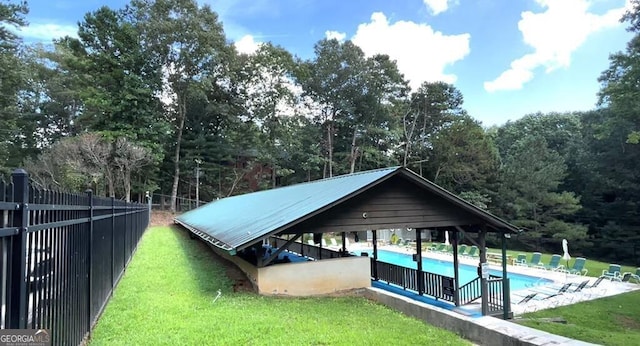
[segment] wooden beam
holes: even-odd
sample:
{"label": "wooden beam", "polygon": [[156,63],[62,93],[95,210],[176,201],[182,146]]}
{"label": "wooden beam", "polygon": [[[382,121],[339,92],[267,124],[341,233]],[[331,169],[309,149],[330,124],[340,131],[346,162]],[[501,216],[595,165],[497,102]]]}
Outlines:
{"label": "wooden beam", "polygon": [[423,281],[421,280],[422,274],[422,238],[421,240],[422,229],[416,229],[416,238],[417,252],[416,256],[417,264],[417,269],[416,273],[417,277],[416,277],[418,289],[418,293],[419,295],[423,295],[424,289],[424,287],[422,287]]}
{"label": "wooden beam", "polygon": [[453,231],[451,236],[452,240],[453,249],[454,283],[454,302],[455,306],[460,306],[459,299],[459,274],[458,251],[458,239],[457,232]]}
{"label": "wooden beam", "polygon": [[378,253],[377,252],[377,230],[372,230],[373,250],[373,261],[374,259],[373,273],[371,273],[375,281],[379,280],[378,279],[377,266]]}
{"label": "wooden beam", "polygon": [[474,245],[475,245],[479,248],[480,246],[478,241],[469,235],[466,235],[470,232],[466,232],[461,226],[455,226],[455,228],[459,231],[464,233],[465,235],[465,239],[467,239]]}
{"label": "wooden beam", "polygon": [[262,266],[265,266],[272,262],[281,253],[286,249],[287,249],[289,245],[297,240],[302,234],[296,234],[295,237],[294,237],[290,239],[284,244],[280,247],[268,258],[264,261],[263,260]]}

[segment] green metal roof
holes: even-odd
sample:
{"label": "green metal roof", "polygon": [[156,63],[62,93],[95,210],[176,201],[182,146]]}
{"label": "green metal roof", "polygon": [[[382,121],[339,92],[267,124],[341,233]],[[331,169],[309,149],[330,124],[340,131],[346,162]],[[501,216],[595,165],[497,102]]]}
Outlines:
{"label": "green metal roof", "polygon": [[220,199],[178,216],[175,220],[217,246],[227,250],[237,249],[245,245],[272,233],[284,229],[288,225],[340,200],[389,176],[401,167],[394,167],[383,169],[356,173],[325,179]]}
{"label": "green metal roof", "polygon": [[241,249],[269,235],[277,233],[288,228],[378,184],[397,174],[401,174],[426,189],[442,197],[446,200],[484,220],[494,227],[504,229],[512,233],[518,232],[515,227],[487,212],[478,208],[401,166],[344,175],[316,181],[220,199],[178,216],[175,221],[216,246],[231,252]]}

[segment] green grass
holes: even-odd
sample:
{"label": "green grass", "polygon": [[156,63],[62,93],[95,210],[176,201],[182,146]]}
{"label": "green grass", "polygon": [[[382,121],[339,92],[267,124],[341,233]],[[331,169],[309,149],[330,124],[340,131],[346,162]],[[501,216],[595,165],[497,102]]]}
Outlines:
{"label": "green grass", "polygon": [[[470,345],[468,341],[448,331],[436,328],[381,305],[359,297],[289,298],[264,297],[248,293],[234,293],[224,267],[215,262],[209,249],[199,241],[189,239],[183,231],[167,227],[157,227],[147,230],[126,272],[92,334],[91,345],[194,345],[198,344],[217,345],[243,344],[242,345],[423,345],[431,344]],[[223,294],[213,303],[219,289]]]}
{"label": "green grass", "polygon": [[[522,315],[523,319],[522,324],[537,329],[564,336],[588,342],[609,345],[640,345],[640,303],[640,290],[628,293],[599,299],[561,307]],[[566,319],[567,325],[535,319],[558,317]]]}

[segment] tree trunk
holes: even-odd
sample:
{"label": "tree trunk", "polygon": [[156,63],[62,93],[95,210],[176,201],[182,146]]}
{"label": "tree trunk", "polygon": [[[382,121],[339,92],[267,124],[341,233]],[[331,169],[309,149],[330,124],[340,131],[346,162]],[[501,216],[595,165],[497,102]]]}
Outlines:
{"label": "tree trunk", "polygon": [[411,149],[411,142],[418,118],[417,116],[415,117],[411,123],[411,128],[409,132],[407,129],[407,117],[411,111],[410,111],[406,113],[405,112],[403,124],[406,144],[405,145],[405,150],[403,162],[403,166],[407,166],[408,157],[409,157]]}
{"label": "tree trunk", "polygon": [[355,169],[355,164],[358,152],[358,147],[357,149],[356,143],[357,129],[354,129],[351,146],[350,165],[350,173],[354,173]]}
{"label": "tree trunk", "polygon": [[327,130],[327,134],[328,154],[328,162],[329,178],[333,177],[332,170],[332,161],[333,151],[332,128],[332,124],[330,120],[328,123]]}
{"label": "tree trunk", "polygon": [[170,208],[171,212],[175,212],[179,180],[180,168],[179,169],[180,157],[181,139],[185,121],[186,113],[186,98],[184,94],[183,97],[180,98],[178,106],[178,122],[179,122],[177,131],[176,146],[174,158],[174,179],[172,188],[171,201],[171,206]]}
{"label": "tree trunk", "polygon": [[125,199],[126,203],[131,201],[130,195],[131,197],[131,171],[129,170],[125,170],[124,175]]}

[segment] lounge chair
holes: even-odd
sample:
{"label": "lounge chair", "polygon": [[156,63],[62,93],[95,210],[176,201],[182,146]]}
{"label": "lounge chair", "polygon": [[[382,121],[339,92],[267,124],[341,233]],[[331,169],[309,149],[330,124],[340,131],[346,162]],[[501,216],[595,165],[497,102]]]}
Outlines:
{"label": "lounge chair", "polygon": [[527,266],[526,255],[527,254],[518,254],[517,258],[514,261],[514,265],[519,266]]}
{"label": "lounge chair", "polygon": [[541,253],[539,252],[536,252],[532,253],[531,259],[527,265],[528,265],[528,267],[540,268],[542,269],[544,268],[544,264],[540,261],[541,257]]}
{"label": "lounge chair", "polygon": [[633,273],[630,272],[626,272],[616,278],[615,280],[621,282],[630,282],[630,281],[632,277]]}
{"label": "lounge chair", "polygon": [[436,246],[438,247],[434,247],[432,244],[431,251],[438,252],[444,252],[446,245],[443,243],[441,243]]}
{"label": "lounge chair", "polygon": [[539,293],[535,292],[528,295],[523,298],[517,303],[518,305],[525,304],[534,298],[534,297]]}
{"label": "lounge chair", "polygon": [[533,292],[523,297],[520,301],[515,304],[521,306],[522,306],[522,312],[520,313],[524,314],[530,312],[535,312],[537,309],[537,303],[533,303],[530,301],[536,301],[535,297],[539,294],[535,292]]}
{"label": "lounge chair", "polygon": [[[640,268],[636,268],[636,270],[635,274],[630,272],[626,272],[622,274],[622,282],[632,282],[632,280],[636,283],[640,283]],[[627,278],[626,281],[624,280],[625,276]]]}
{"label": "lounge chair", "polygon": [[[583,290],[586,295],[590,298],[596,292],[594,292],[605,278],[604,276],[600,276],[599,278],[595,280],[593,284],[585,286]],[[606,289],[602,289],[600,293],[601,293],[602,296],[606,291]]]}
{"label": "lounge chair", "polygon": [[535,292],[543,294],[547,294],[547,298],[546,296],[545,299],[550,297],[555,296],[568,292],[570,287],[574,284],[572,283],[567,283],[565,284],[555,291],[554,290],[550,290],[544,287],[540,287],[533,289],[530,291]]}
{"label": "lounge chair", "polygon": [[587,272],[588,274],[588,269],[584,268],[585,262],[586,264],[586,259],[581,257],[577,257],[571,268],[566,269],[566,272],[570,274],[581,275],[586,276]]}
{"label": "lounge chair", "polygon": [[585,280],[579,284],[576,288],[571,290],[567,290],[567,292],[571,293],[575,293],[580,292],[588,285],[589,281],[590,280]]}
{"label": "lounge chair", "polygon": [[612,281],[615,280],[620,281],[621,273],[621,266],[617,264],[610,264],[608,269],[604,270],[603,271],[601,277],[607,278],[608,279]]}
{"label": "lounge chair", "polygon": [[459,256],[465,253],[467,248],[468,247],[464,244],[463,244],[459,247],[458,252],[458,254]]}
{"label": "lounge chair", "polygon": [[478,258],[479,256],[479,254],[477,254],[478,250],[477,246],[473,245],[469,250],[467,254],[464,255],[464,256],[472,258]]}
{"label": "lounge chair", "polygon": [[564,268],[564,266],[560,265],[560,261],[563,257],[557,254],[552,255],[552,256],[548,265],[544,265],[544,269],[554,271]]}

